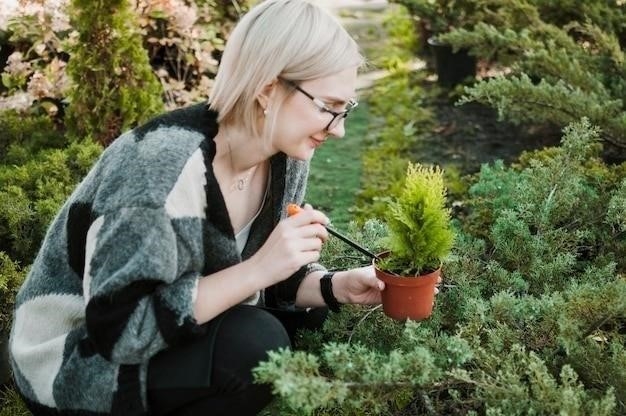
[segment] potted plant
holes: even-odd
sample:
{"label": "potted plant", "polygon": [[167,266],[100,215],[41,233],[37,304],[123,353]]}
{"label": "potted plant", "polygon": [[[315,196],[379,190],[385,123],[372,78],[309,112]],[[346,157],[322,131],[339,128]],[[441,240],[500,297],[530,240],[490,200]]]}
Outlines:
{"label": "potted plant", "polygon": [[440,40],[439,36],[456,29],[472,29],[476,22],[481,21],[484,14],[479,11],[475,0],[393,0],[392,2],[404,5],[408,11],[416,20],[416,24],[423,51],[432,51],[438,84],[444,87],[453,87],[469,77],[474,77],[476,73],[476,58],[470,55],[467,49],[454,50],[451,45]]}
{"label": "potted plant", "polygon": [[386,244],[388,251],[382,253],[373,261],[377,277],[385,282],[386,287],[382,294],[383,311],[389,317],[400,320],[409,319],[418,320],[425,319],[431,315],[433,306],[435,285],[439,279],[443,260],[450,252],[454,239],[450,218],[450,211],[446,206],[446,189],[444,185],[443,172],[440,168],[409,163],[401,192],[398,196],[390,200],[383,219],[388,229]]}

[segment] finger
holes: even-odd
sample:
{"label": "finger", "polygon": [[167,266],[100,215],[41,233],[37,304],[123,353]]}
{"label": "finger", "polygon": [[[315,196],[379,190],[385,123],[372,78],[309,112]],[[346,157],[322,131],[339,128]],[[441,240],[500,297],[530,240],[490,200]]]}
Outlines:
{"label": "finger", "polygon": [[320,251],[318,250],[310,250],[302,253],[306,256],[304,256],[304,261],[303,265],[309,264],[312,263],[319,261],[320,257]]}
{"label": "finger", "polygon": [[384,290],[385,285],[383,281],[377,278],[373,272],[371,275],[367,275],[366,282],[367,285],[371,287],[381,291]]}
{"label": "finger", "polygon": [[320,239],[322,243],[326,242],[329,238],[329,234],[327,230],[324,226],[320,224],[315,225],[319,228],[318,229],[315,234],[316,237]]}
{"label": "finger", "polygon": [[320,240],[325,243],[328,240],[329,236],[328,232],[324,226],[318,223],[314,223],[312,224],[306,225],[299,227],[298,232],[301,237],[306,238],[315,238]]}
{"label": "finger", "polygon": [[321,251],[323,243],[321,239],[319,238],[304,238],[299,245],[299,249],[304,252],[311,251]]}
{"label": "finger", "polygon": [[363,269],[374,283],[373,287],[375,287],[382,292],[385,288],[385,283],[376,276],[375,270],[373,265],[367,265],[369,266],[364,266]]}
{"label": "finger", "polygon": [[287,218],[286,220],[290,221],[297,226],[314,223],[319,223],[323,225],[327,225],[330,222],[327,216],[320,211],[313,209],[308,209],[302,211],[296,215]]}
{"label": "finger", "polygon": [[380,291],[384,290],[385,286],[385,283],[374,276],[368,276],[364,281],[367,286],[375,289]]}
{"label": "finger", "polygon": [[436,296],[439,292],[439,289],[440,288],[436,287],[434,289],[434,293]]}

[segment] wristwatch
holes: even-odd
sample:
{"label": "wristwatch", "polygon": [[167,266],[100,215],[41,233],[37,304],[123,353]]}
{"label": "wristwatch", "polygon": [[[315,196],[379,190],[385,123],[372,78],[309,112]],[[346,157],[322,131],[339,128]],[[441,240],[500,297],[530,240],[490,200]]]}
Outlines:
{"label": "wristwatch", "polygon": [[327,272],[320,280],[320,288],[322,297],[324,301],[328,307],[330,311],[336,312],[340,311],[341,304],[336,298],[333,293],[332,282],[332,278],[335,272]]}

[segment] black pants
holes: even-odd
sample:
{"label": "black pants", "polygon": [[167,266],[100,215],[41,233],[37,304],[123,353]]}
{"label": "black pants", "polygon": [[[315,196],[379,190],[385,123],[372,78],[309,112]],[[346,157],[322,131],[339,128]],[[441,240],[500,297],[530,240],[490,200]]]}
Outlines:
{"label": "black pants", "polygon": [[269,385],[254,384],[251,370],[267,358],[268,351],[291,346],[296,332],[299,328],[317,329],[323,324],[328,312],[326,308],[312,309],[308,311],[294,312],[240,305],[225,312],[208,323],[209,329],[207,336],[195,343],[161,352],[151,360],[148,370],[148,403],[152,415],[192,415],[205,414],[213,416],[222,415],[255,415],[272,401],[271,389]]}

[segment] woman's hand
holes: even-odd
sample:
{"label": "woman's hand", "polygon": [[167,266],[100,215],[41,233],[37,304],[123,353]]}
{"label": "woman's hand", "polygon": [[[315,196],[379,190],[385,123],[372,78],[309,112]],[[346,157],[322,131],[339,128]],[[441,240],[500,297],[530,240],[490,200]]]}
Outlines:
{"label": "woman's hand", "polygon": [[342,272],[337,272],[333,278],[333,291],[335,296],[340,303],[363,304],[368,305],[381,303],[381,291],[384,290],[385,284],[376,277],[373,266],[367,266],[359,268],[352,269]]}
{"label": "woman's hand", "polygon": [[330,220],[320,211],[308,207],[297,214],[281,220],[272,232],[266,242],[252,258],[259,270],[270,279],[267,286],[277,283],[287,278],[297,271],[302,266],[319,260],[322,243],[328,239],[328,232],[324,226]]}
{"label": "woman's hand", "polygon": [[[335,296],[340,303],[365,304],[365,305],[378,304],[382,303],[381,294],[385,287],[384,282],[378,279],[375,275],[373,266],[367,266],[349,270],[343,272],[337,272],[333,278],[333,289]],[[436,296],[439,292],[438,287],[442,280],[440,276],[434,290]]]}

